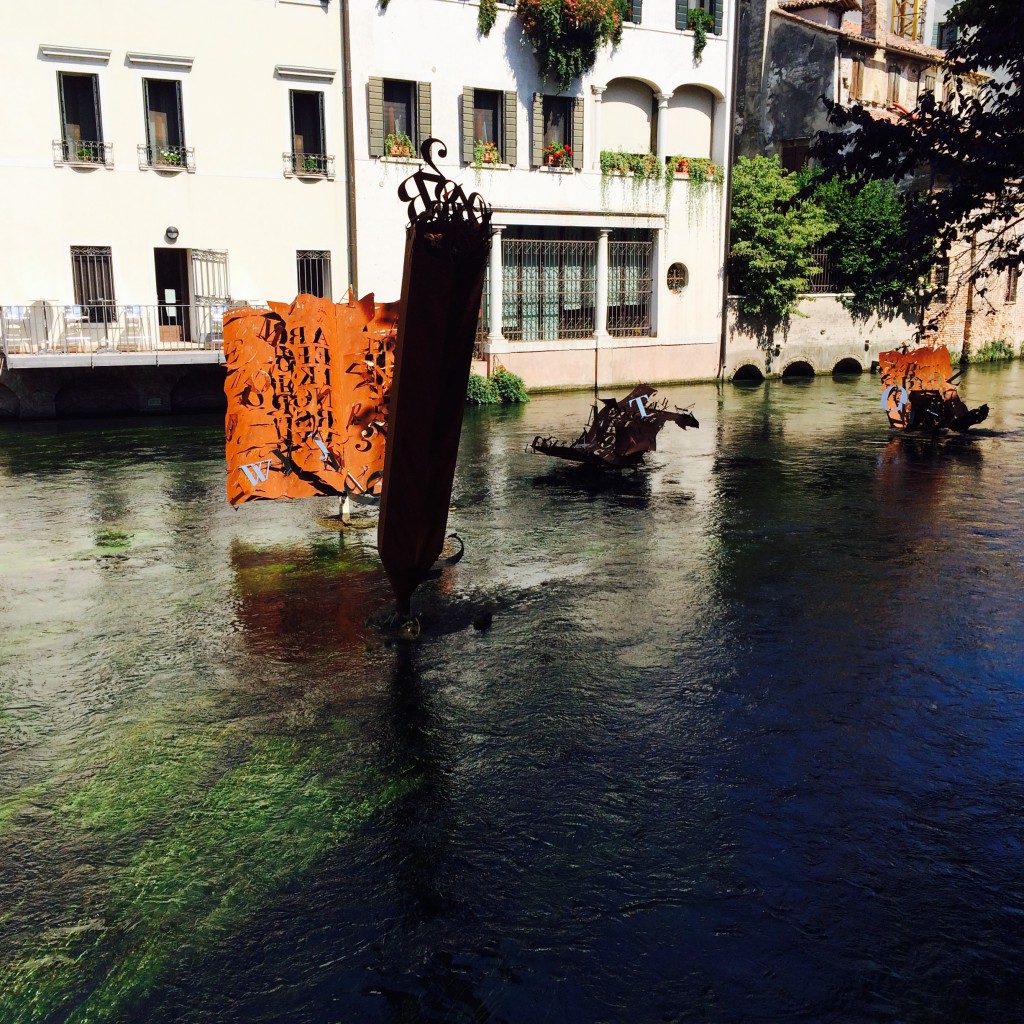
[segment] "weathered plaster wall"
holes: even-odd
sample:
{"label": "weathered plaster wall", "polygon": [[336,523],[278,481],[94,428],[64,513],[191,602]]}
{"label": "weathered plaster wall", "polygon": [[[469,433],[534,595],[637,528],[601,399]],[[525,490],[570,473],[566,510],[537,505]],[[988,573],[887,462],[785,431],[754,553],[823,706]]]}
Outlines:
{"label": "weathered plaster wall", "polygon": [[765,343],[739,326],[735,298],[730,299],[725,377],[730,378],[744,366],[755,366],[764,376],[777,375],[796,362],[809,362],[816,373],[829,374],[842,359],[854,359],[866,372],[881,352],[914,341],[917,325],[916,317],[910,312],[904,317],[886,321],[856,322],[834,296],[805,297],[785,331],[778,331],[769,343]]}
{"label": "weathered plaster wall", "polygon": [[778,18],[772,20],[768,42],[767,65],[761,124],[761,144],[757,152],[770,156],[779,152],[782,141],[811,137],[818,131],[828,128],[827,115],[820,97],[835,98],[837,55],[836,37]]}

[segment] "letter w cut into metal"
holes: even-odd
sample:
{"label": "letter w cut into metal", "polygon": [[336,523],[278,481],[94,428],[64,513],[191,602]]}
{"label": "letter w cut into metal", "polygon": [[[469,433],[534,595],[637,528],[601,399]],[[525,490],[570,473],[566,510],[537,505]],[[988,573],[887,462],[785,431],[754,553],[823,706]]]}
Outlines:
{"label": "letter w cut into metal", "polygon": [[241,470],[249,480],[250,484],[254,487],[267,480],[272,460],[267,459],[256,463],[241,465]]}

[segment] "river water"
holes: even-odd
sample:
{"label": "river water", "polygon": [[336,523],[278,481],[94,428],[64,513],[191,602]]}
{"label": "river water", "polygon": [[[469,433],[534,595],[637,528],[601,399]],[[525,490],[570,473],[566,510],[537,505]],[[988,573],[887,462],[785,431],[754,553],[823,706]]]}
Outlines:
{"label": "river water", "polygon": [[338,533],[317,521],[337,509],[331,500],[225,505],[222,425],[212,419],[6,425],[0,432],[0,1021],[7,1022],[691,1022],[1015,1022],[1024,1019],[1024,613],[1024,363],[970,370],[961,394],[994,410],[969,436],[930,441],[890,436],[874,378],[665,389],[672,401],[693,406],[700,430],[665,429],[643,473],[601,480],[523,450],[535,433],[573,435],[589,411],[587,395],[538,396],[526,407],[468,413],[449,523],[467,544],[463,561],[417,593],[422,635],[400,643],[366,622],[390,601],[370,528]]}

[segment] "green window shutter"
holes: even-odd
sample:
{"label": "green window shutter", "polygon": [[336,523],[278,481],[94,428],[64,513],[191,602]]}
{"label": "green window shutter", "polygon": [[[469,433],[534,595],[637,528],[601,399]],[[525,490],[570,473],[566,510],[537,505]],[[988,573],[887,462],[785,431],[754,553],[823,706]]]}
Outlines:
{"label": "green window shutter", "polygon": [[642,13],[642,0],[631,0],[631,22],[638,25],[641,23]]}
{"label": "green window shutter", "polygon": [[383,84],[383,79],[379,77],[370,77],[368,85],[369,152],[371,156],[384,156]]}
{"label": "green window shutter", "polygon": [[505,163],[514,167],[517,163],[517,116],[518,112],[517,95],[514,91],[504,92],[504,145],[503,158]]}
{"label": "green window shutter", "polygon": [[723,30],[723,0],[714,0],[714,6],[713,10],[714,18],[714,24],[711,31],[715,34],[721,34]]}
{"label": "green window shutter", "polygon": [[471,87],[464,87],[462,98],[462,162],[467,165],[472,163],[474,158],[474,120],[475,90]]}
{"label": "green window shutter", "polygon": [[584,129],[584,110],[585,102],[584,97],[575,97],[572,102],[572,147],[573,151],[572,166],[578,169],[583,169]]}
{"label": "green window shutter", "polygon": [[417,91],[417,112],[416,124],[417,136],[416,141],[418,150],[423,142],[432,135],[431,101],[431,84],[427,82],[420,82],[416,83]]}
{"label": "green window shutter", "polygon": [[681,31],[687,29],[688,19],[688,0],[675,0],[675,25],[676,29]]}
{"label": "green window shutter", "polygon": [[533,107],[531,127],[532,138],[531,155],[531,166],[539,167],[543,165],[543,94],[535,93],[533,99]]}

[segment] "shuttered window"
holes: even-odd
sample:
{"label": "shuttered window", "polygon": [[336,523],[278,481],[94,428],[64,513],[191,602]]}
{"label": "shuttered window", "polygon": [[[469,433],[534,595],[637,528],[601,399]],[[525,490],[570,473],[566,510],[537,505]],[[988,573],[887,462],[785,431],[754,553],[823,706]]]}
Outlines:
{"label": "shuttered window", "polygon": [[431,84],[426,82],[416,82],[370,77],[368,85],[369,152],[371,156],[386,156],[385,143],[389,136],[406,135],[417,151],[422,142],[431,135],[432,120],[431,111]]}
{"label": "shuttered window", "polygon": [[689,9],[703,9],[713,16],[714,22],[710,30],[713,34],[721,34],[723,26],[723,0],[675,0],[676,6],[676,30],[688,30]]}
{"label": "shuttered window", "polygon": [[583,165],[583,97],[572,98],[534,94],[533,112],[531,166],[541,166],[545,164],[545,148],[553,144],[569,145],[572,149],[572,166],[580,169]]}
{"label": "shuttered window", "polygon": [[642,16],[642,0],[628,0],[625,15],[625,20],[634,24],[640,24]]}
{"label": "shuttered window", "polygon": [[516,131],[517,110],[516,93],[464,87],[462,98],[462,161],[467,164],[474,163],[477,143],[493,143],[498,149],[501,163],[515,165],[517,158]]}

